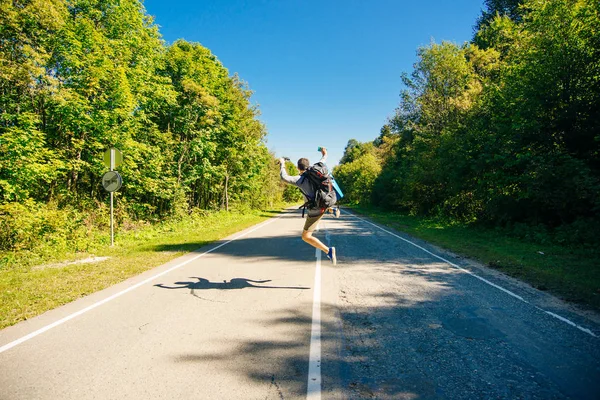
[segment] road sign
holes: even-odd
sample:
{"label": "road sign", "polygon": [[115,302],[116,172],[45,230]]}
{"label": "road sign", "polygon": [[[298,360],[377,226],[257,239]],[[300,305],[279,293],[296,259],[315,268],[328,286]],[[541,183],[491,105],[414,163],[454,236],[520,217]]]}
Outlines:
{"label": "road sign", "polygon": [[118,166],[122,164],[123,158],[121,151],[115,148],[109,148],[104,154],[104,163],[109,169],[113,170]]}
{"label": "road sign", "polygon": [[122,185],[122,179],[119,173],[115,171],[106,172],[102,178],[102,184],[105,189],[109,192],[113,192],[119,190]]}

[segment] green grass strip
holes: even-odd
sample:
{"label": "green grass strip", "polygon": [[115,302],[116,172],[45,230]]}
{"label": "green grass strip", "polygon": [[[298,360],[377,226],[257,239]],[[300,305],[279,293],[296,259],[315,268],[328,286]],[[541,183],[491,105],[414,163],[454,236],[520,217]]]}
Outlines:
{"label": "green grass strip", "polygon": [[501,230],[472,225],[445,222],[437,219],[419,217],[386,211],[371,207],[357,206],[351,208],[361,214],[369,217],[381,224],[409,234],[455,253],[472,259],[524,281],[541,290],[549,291],[565,300],[579,304],[591,309],[600,310],[600,250],[591,248],[576,248],[550,244],[542,245],[525,241],[520,238],[512,237]]}
{"label": "green grass strip", "polygon": [[[195,214],[184,220],[166,222],[155,225],[147,226],[116,234],[114,247],[107,246],[109,239],[107,232],[97,233],[97,244],[88,246],[87,253],[59,253],[44,257],[44,263],[35,265],[41,261],[39,255],[34,252],[2,253],[0,257],[5,260],[0,269],[0,329],[30,318],[94,292],[98,291],[163,264],[188,252],[192,251],[277,215],[282,209],[267,211],[239,212],[211,212]],[[110,257],[102,262],[76,264],[67,262],[92,257]]]}

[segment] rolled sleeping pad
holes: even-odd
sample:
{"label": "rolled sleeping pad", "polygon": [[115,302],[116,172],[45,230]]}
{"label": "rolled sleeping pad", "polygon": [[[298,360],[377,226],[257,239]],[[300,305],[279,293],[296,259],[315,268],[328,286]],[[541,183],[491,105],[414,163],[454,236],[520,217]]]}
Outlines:
{"label": "rolled sleeping pad", "polygon": [[338,201],[344,197],[344,195],[342,191],[332,175],[331,174],[331,179],[332,185],[336,193]]}

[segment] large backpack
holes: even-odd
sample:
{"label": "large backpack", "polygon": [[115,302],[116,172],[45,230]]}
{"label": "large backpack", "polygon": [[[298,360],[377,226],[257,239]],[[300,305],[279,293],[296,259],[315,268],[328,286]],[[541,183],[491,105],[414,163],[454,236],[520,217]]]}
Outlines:
{"label": "large backpack", "polygon": [[336,192],[332,184],[332,180],[327,167],[324,163],[318,162],[306,170],[302,175],[302,179],[307,179],[310,183],[315,193],[314,199],[309,196],[306,196],[310,199],[302,206],[303,210],[303,217],[305,209],[319,209],[322,214],[330,207],[336,204],[337,200]]}

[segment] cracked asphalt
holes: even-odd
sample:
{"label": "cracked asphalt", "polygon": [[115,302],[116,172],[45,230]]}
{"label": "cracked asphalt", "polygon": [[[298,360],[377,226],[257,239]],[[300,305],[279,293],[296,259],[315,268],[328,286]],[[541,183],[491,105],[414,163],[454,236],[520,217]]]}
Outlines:
{"label": "cracked asphalt", "polygon": [[[315,251],[299,239],[303,222],[297,210],[288,210],[278,218],[201,249],[120,284],[1,331],[0,348],[25,337],[23,341],[0,353],[0,399],[306,399],[316,258]],[[395,231],[387,232],[346,212],[338,219],[328,216],[323,219],[317,236],[338,248],[338,266],[322,261],[321,348],[322,399],[596,399],[600,398],[600,319],[597,314],[583,312],[525,284]],[[460,270],[394,235],[400,236],[464,269]]]}

